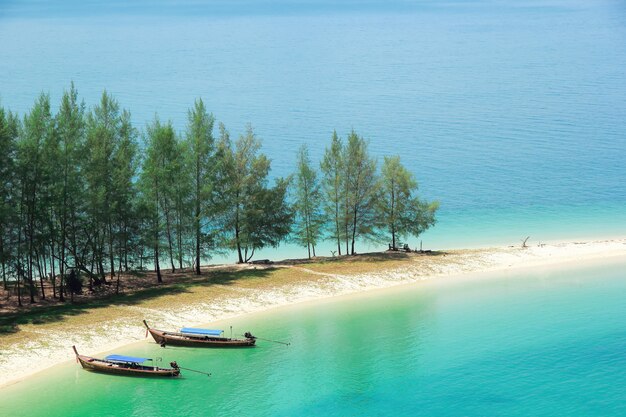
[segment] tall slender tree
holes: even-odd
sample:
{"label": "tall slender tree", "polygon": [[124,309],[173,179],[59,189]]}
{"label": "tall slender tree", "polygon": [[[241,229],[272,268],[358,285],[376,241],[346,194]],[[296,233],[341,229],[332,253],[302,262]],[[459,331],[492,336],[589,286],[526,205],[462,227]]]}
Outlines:
{"label": "tall slender tree", "polygon": [[115,191],[112,196],[111,204],[113,220],[113,238],[117,243],[118,265],[118,271],[128,270],[129,244],[132,239],[131,231],[137,218],[135,213],[136,207],[135,195],[137,191],[135,181],[138,167],[137,154],[137,130],[132,126],[129,111],[123,111],[120,118],[119,141],[112,156],[112,184]]}
{"label": "tall slender tree", "polygon": [[208,218],[213,216],[211,212],[211,205],[216,171],[215,140],[213,136],[214,118],[212,114],[208,113],[202,100],[197,99],[193,108],[188,111],[187,141],[189,150],[190,166],[192,170],[193,192],[192,198],[193,204],[193,224],[195,243],[195,271],[196,275],[201,275],[201,258],[205,254],[206,238],[207,234],[203,232],[203,223],[208,223]]}
{"label": "tall slender tree", "polygon": [[87,116],[87,125],[86,142],[88,151],[86,161],[87,167],[84,171],[87,182],[88,210],[93,235],[91,240],[98,273],[103,281],[105,278],[105,263],[108,259],[110,274],[112,278],[115,272],[113,243],[114,239],[113,228],[113,208],[110,203],[119,190],[114,190],[113,181],[113,164],[115,152],[120,140],[120,110],[118,102],[104,90],[99,104],[95,106]]}
{"label": "tall slender tree", "polygon": [[350,220],[348,224],[348,235],[351,241],[351,255],[355,254],[355,243],[358,238],[375,238],[377,230],[378,222],[376,215],[376,202],[379,195],[379,186],[376,171],[376,161],[370,157],[367,148],[367,142],[353,130],[348,137],[348,143],[345,151],[346,183],[346,212]]}
{"label": "tall slender tree", "polygon": [[40,219],[39,229],[40,238],[35,255],[37,262],[41,291],[41,298],[45,299],[43,279],[47,274],[47,267],[50,266],[51,274],[51,280],[53,284],[53,297],[56,296],[56,269],[57,261],[55,257],[60,240],[59,235],[59,222],[61,210],[60,203],[63,184],[59,169],[62,163],[62,155],[61,142],[55,125],[56,119],[51,117],[50,128],[50,134],[46,135],[42,144],[40,192],[37,205]]}
{"label": "tall slender tree", "polygon": [[177,150],[171,162],[171,171],[173,175],[174,181],[172,185],[171,204],[173,208],[173,234],[175,237],[174,245],[175,259],[180,269],[184,268],[184,257],[193,239],[192,235],[194,207],[193,196],[193,184],[192,171],[191,167],[188,163],[190,159],[190,150],[186,141],[177,141],[176,145]]}
{"label": "tall slender tree", "polygon": [[35,302],[34,268],[36,260],[37,245],[42,241],[40,224],[43,223],[42,218],[43,213],[39,210],[43,172],[42,165],[43,144],[52,133],[52,119],[50,111],[50,100],[48,95],[42,93],[31,110],[24,118],[23,127],[18,144],[18,152],[17,156],[18,166],[17,170],[21,184],[22,224],[22,231],[26,245],[26,269],[31,303]]}
{"label": "tall slender tree", "polygon": [[295,222],[294,239],[296,243],[307,248],[309,258],[311,258],[311,252],[315,256],[315,247],[321,238],[321,227],[323,223],[323,214],[321,210],[321,202],[322,198],[321,187],[317,177],[316,171],[312,168],[307,145],[302,145],[298,153],[297,162],[297,170],[295,176]]}
{"label": "tall slender tree", "polygon": [[0,182],[0,265],[4,290],[8,290],[7,278],[10,268],[10,264],[13,259],[14,245],[14,238],[16,231],[16,219],[14,207],[15,201],[15,193],[17,189],[15,166],[16,150],[19,125],[19,120],[11,112],[6,112],[4,108],[0,106],[0,178],[3,178]]}
{"label": "tall slender tree", "polygon": [[325,198],[324,201],[325,210],[329,219],[331,234],[331,238],[336,240],[338,254],[341,255],[341,242],[345,237],[345,227],[346,219],[344,215],[345,195],[345,189],[344,184],[346,181],[344,170],[343,145],[335,130],[333,132],[332,141],[330,146],[326,150],[322,161],[320,165],[323,175],[322,184]]}
{"label": "tall slender tree", "polygon": [[173,245],[171,225],[172,215],[172,204],[174,192],[174,185],[177,180],[176,171],[172,166],[178,150],[175,132],[171,123],[163,124],[156,118],[146,129],[146,139],[147,145],[146,154],[141,175],[141,180],[145,206],[150,210],[150,227],[149,232],[151,236],[150,240],[154,250],[154,262],[158,282],[162,282],[159,259],[161,255],[161,246],[162,232],[165,231],[172,269],[175,270],[173,258]]}

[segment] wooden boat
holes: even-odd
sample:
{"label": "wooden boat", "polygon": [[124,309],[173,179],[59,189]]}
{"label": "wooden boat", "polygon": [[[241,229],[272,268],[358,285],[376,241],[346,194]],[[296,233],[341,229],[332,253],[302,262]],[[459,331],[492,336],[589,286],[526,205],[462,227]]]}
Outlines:
{"label": "wooden boat", "polygon": [[223,336],[223,330],[216,330],[192,328],[183,328],[178,332],[168,332],[150,328],[145,319],[142,321],[156,342],[162,346],[171,345],[191,347],[251,347],[255,345],[257,338],[247,331],[244,339],[228,338]]}
{"label": "wooden boat", "polygon": [[119,355],[109,355],[103,359],[99,359],[78,354],[75,345],[73,347],[77,360],[84,369],[92,371],[120,375],[152,377],[175,377],[180,375],[180,369],[175,361],[170,363],[171,368],[163,368],[143,365],[144,362],[153,360],[148,358],[135,357]]}

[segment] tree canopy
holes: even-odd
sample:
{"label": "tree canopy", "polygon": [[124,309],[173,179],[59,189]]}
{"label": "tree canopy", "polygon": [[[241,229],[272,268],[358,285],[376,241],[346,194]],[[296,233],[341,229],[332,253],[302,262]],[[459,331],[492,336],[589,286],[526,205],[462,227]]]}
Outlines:
{"label": "tree canopy", "polygon": [[[383,242],[389,239],[394,249],[400,239],[419,235],[434,225],[438,203],[419,199],[417,181],[397,156],[384,156],[382,165],[369,152],[369,141],[352,129],[344,140],[334,131],[319,163],[304,144],[295,155],[294,172],[285,178],[272,176],[271,159],[262,152],[262,142],[250,125],[233,141],[224,124],[218,124],[218,134],[214,136],[215,118],[200,98],[189,108],[184,132],[177,132],[172,121],[163,122],[157,116],[141,130],[133,125],[130,112],[105,90],[96,104],[88,109],[72,83],[61,99],[55,115],[48,95],[42,93],[22,118],[0,106],[0,271],[4,288],[14,287],[20,305],[25,294],[31,302],[51,296],[62,301],[81,290],[97,291],[104,282],[109,284],[124,271],[154,268],[160,283],[164,264],[173,271],[188,268],[201,275],[201,264],[217,253],[235,253],[238,263],[250,262],[261,249],[291,242],[305,248],[308,257],[316,256],[323,241],[331,241],[336,255],[354,254],[363,241]],[[51,294],[47,293],[44,281],[52,283]]]}

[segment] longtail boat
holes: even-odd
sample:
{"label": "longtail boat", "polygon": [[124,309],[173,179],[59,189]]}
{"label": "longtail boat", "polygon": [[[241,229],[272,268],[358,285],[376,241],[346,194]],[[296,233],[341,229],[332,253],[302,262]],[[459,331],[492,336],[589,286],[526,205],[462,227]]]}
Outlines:
{"label": "longtail boat", "polygon": [[145,319],[143,322],[147,329],[146,338],[148,331],[156,342],[162,346],[171,345],[191,347],[251,347],[255,345],[257,339],[250,332],[246,332],[243,339],[223,337],[224,330],[217,330],[193,328],[183,328],[176,332],[168,332],[150,328]]}
{"label": "longtail boat", "polygon": [[180,375],[180,369],[176,362],[170,362],[171,368],[164,368],[142,365],[147,361],[152,361],[152,359],[147,358],[118,355],[108,355],[103,359],[99,359],[79,354],[75,346],[73,347],[77,360],[84,369],[92,371],[120,375],[140,376],[151,377],[175,377]]}

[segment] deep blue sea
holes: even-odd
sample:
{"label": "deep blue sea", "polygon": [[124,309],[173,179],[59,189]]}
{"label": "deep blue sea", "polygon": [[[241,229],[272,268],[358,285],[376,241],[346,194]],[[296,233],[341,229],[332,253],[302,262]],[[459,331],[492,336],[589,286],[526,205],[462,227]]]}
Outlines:
{"label": "deep blue sea", "polygon": [[[528,235],[530,245],[549,240],[626,234],[626,5],[621,1],[538,0],[392,1],[208,1],[63,1],[0,1],[0,104],[24,115],[40,92],[48,92],[56,104],[73,79],[88,107],[95,104],[105,88],[132,112],[134,124],[141,129],[157,114],[184,132],[187,110],[199,96],[236,137],[250,122],[263,140],[263,151],[272,158],[272,176],[286,176],[295,169],[294,154],[302,143],[309,144],[313,158],[319,159],[334,129],[343,137],[353,128],[369,140],[371,152],[381,160],[384,155],[398,154],[419,180],[422,197],[441,201],[438,226],[421,236],[426,248],[517,244]],[[263,256],[305,255],[304,250],[283,249],[258,255]],[[408,239],[416,247],[418,239]]]}

